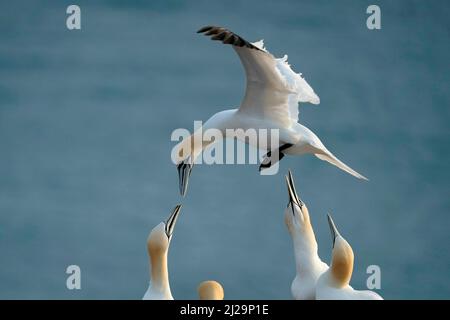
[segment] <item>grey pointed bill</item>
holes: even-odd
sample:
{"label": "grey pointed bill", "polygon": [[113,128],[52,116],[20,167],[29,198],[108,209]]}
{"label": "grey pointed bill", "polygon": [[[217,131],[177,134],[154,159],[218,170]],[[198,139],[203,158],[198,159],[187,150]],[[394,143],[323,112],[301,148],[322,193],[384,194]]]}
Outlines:
{"label": "grey pointed bill", "polygon": [[298,205],[301,209],[302,208],[304,204],[297,194],[295,187],[295,185],[291,171],[289,169],[287,177],[285,175],[286,180],[289,197],[289,205],[290,203],[292,207],[294,203]]}
{"label": "grey pointed bill", "polygon": [[184,197],[187,191],[189,179],[192,170],[193,164],[190,163],[189,160],[185,160],[177,165],[178,174],[179,180],[179,186],[180,194]]}
{"label": "grey pointed bill", "polygon": [[173,233],[175,225],[177,221],[179,214],[181,210],[181,206],[180,204],[175,207],[167,220],[166,219],[165,226],[165,231],[168,238],[169,238],[169,240]]}
{"label": "grey pointed bill", "polygon": [[327,214],[328,221],[332,238],[333,244],[333,249],[334,247],[336,238],[341,235],[340,234],[330,214]]}

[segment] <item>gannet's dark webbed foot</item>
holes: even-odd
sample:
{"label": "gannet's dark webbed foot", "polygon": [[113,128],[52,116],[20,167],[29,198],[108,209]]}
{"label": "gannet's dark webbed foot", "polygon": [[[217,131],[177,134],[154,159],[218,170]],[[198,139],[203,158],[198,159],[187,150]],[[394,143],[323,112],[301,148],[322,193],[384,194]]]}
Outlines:
{"label": "gannet's dark webbed foot", "polygon": [[194,165],[190,163],[189,159],[188,159],[181,162],[177,165],[178,174],[179,178],[179,184],[180,194],[184,197],[186,193],[188,187],[189,177],[190,177],[193,166]]}
{"label": "gannet's dark webbed foot", "polygon": [[277,153],[278,155],[277,159],[272,159],[272,151],[269,151],[264,157],[259,167],[259,171],[261,171],[264,169],[270,168],[273,165],[280,161],[284,158],[285,154],[283,151],[293,146],[293,144],[284,144],[279,148],[273,151]]}
{"label": "gannet's dark webbed foot", "polygon": [[278,155],[278,159],[276,160],[272,159],[270,151],[269,153],[265,155],[259,167],[259,171],[262,171],[263,169],[267,169],[271,167],[274,163],[275,164],[281,160],[285,155],[284,153],[279,152]]}

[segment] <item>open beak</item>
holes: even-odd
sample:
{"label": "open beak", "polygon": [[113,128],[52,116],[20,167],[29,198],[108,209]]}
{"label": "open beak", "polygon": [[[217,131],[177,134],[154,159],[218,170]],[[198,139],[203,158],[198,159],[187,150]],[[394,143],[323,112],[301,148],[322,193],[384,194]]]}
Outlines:
{"label": "open beak", "polygon": [[181,205],[177,205],[173,210],[171,214],[165,223],[165,231],[168,238],[170,239],[171,235],[172,236],[177,219],[179,214],[181,210]]}
{"label": "open beak", "polygon": [[286,178],[287,186],[289,197],[289,204],[291,204],[292,208],[294,203],[298,205],[301,209],[302,208],[304,204],[300,199],[296,191],[294,182],[292,174],[290,170],[289,169],[288,174],[285,178]]}
{"label": "open beak", "polygon": [[333,249],[334,247],[336,238],[341,235],[340,234],[339,231],[338,231],[330,214],[327,214],[328,221],[332,238],[333,244]]}
{"label": "open beak", "polygon": [[180,194],[184,197],[187,191],[189,178],[192,170],[193,164],[189,163],[189,160],[187,160],[180,162],[177,166],[178,173],[179,179],[179,186]]}

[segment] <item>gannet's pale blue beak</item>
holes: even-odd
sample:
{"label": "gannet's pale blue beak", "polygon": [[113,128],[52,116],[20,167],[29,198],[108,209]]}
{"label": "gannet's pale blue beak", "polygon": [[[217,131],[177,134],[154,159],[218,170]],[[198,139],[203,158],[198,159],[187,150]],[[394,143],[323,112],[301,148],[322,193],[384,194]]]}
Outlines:
{"label": "gannet's pale blue beak", "polygon": [[294,182],[292,174],[290,170],[289,169],[287,177],[285,175],[286,180],[289,197],[289,204],[293,207],[294,202],[300,209],[302,208],[304,204],[298,196],[297,192],[296,191]]}
{"label": "gannet's pale blue beak", "polygon": [[193,164],[190,163],[189,160],[187,160],[180,162],[177,166],[178,173],[179,179],[179,186],[180,194],[184,197],[186,193],[188,186],[189,178],[192,170]]}
{"label": "gannet's pale blue beak", "polygon": [[168,238],[170,239],[173,233],[176,222],[181,209],[181,205],[179,203],[173,210],[171,214],[165,223],[165,231]]}
{"label": "gannet's pale blue beak", "polygon": [[336,238],[341,235],[337,229],[336,225],[335,225],[333,220],[330,214],[327,214],[328,221],[332,238],[333,244],[333,249],[334,247]]}

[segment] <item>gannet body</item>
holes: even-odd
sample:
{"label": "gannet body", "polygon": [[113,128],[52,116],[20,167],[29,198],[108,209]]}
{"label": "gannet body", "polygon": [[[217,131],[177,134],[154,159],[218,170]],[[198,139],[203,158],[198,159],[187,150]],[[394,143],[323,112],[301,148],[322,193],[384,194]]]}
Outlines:
{"label": "gannet body", "polygon": [[293,242],[296,267],[296,276],[293,281],[291,287],[291,292],[295,300],[311,300],[315,299],[317,281],[321,274],[328,269],[328,265],[322,261],[318,255],[318,247],[314,232],[311,223],[308,209],[303,201],[298,196],[290,170],[286,177],[289,199],[288,207],[285,211],[285,222]]}
{"label": "gannet body", "polygon": [[167,260],[168,252],[173,232],[182,205],[177,205],[172,212],[167,221],[159,223],[150,233],[147,240],[147,248],[150,261],[150,281],[148,289],[144,295],[143,300],[173,300],[173,298],[170,287]]}
{"label": "gannet body", "polygon": [[349,284],[353,272],[354,256],[353,251],[350,245],[339,233],[330,215],[328,215],[328,220],[332,236],[333,244],[332,257],[329,269],[320,276],[317,282],[316,297],[319,300],[384,300],[381,296],[374,292],[369,290],[354,290]]}
{"label": "gannet body", "polygon": [[[212,40],[218,40],[231,45],[238,55],[245,70],[247,82],[245,96],[239,108],[222,111],[214,115],[203,125],[202,130],[198,130],[188,137],[182,140],[176,147],[177,160],[176,160],[179,177],[180,193],[184,196],[186,191],[193,164],[204,148],[213,142],[197,136],[207,129],[216,129],[222,132],[223,137],[227,136],[226,129],[241,129],[245,131],[249,129],[274,129],[278,130],[279,138],[278,147],[272,146],[264,139],[243,137],[243,141],[262,149],[266,149],[267,153],[260,166],[260,170],[268,168],[280,160],[287,154],[291,155],[312,154],[334,165],[359,179],[367,179],[343,163],[328,150],[317,136],[306,127],[298,123],[299,117],[298,103],[307,102],[318,105],[321,101],[312,88],[306,81],[302,75],[293,71],[287,61],[286,55],[282,58],[276,58],[266,50],[262,41],[251,43],[234,33],[224,28],[210,26],[199,29],[198,33],[204,33],[208,36],[212,36]],[[201,141],[197,146],[194,141]]]}

